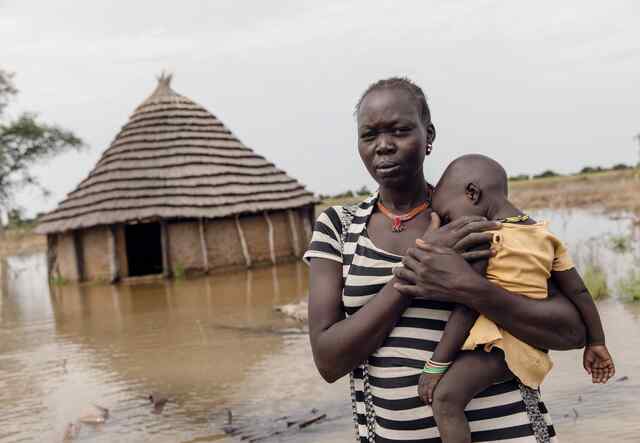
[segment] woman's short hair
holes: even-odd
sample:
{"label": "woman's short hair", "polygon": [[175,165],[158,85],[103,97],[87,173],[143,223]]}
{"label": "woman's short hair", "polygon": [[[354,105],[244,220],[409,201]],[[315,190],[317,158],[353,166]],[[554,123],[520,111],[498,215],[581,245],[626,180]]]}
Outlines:
{"label": "woman's short hair", "polygon": [[431,118],[426,96],[420,87],[408,78],[404,77],[390,77],[392,78],[382,79],[373,83],[367,88],[358,101],[354,112],[357,114],[364,99],[367,95],[373,91],[385,89],[401,89],[406,91],[413,97],[417,104],[419,109],[421,119],[425,122],[430,122]]}

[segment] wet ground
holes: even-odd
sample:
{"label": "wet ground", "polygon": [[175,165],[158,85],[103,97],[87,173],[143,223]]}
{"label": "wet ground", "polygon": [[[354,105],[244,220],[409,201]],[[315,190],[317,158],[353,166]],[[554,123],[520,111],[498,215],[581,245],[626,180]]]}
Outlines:
{"label": "wet ground", "polygon": [[[102,425],[82,424],[73,441],[110,442],[175,442],[240,441],[240,433],[247,441],[328,442],[354,441],[346,381],[327,386],[316,374],[303,325],[282,317],[272,307],[305,298],[307,287],[307,267],[299,263],[241,273],[173,281],[116,285],[63,285],[48,289],[43,255],[9,258],[0,316],[0,442],[40,441],[61,442],[68,423],[78,420],[93,403],[109,408],[112,416]],[[553,230],[566,240],[580,264],[595,255],[606,267],[614,295],[598,303],[618,369],[617,381],[604,386],[592,386],[580,365],[581,352],[552,353],[557,366],[542,389],[562,442],[640,442],[640,303],[623,303],[615,292],[615,281],[635,265],[638,242],[631,242],[631,248],[622,252],[611,249],[611,236],[634,238],[630,220],[615,220],[578,211],[571,213],[536,214],[551,220]],[[170,400],[162,410],[154,410],[147,397],[152,392],[162,392]],[[326,414],[326,418],[301,429],[298,424]],[[226,433],[233,428],[239,434],[233,437]]]}

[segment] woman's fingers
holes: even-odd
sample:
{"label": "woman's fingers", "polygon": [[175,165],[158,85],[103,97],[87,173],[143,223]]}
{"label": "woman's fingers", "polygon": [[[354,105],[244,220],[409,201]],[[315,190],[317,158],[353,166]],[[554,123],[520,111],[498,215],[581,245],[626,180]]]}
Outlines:
{"label": "woman's fingers", "polygon": [[473,233],[499,229],[501,228],[501,223],[496,221],[480,220],[476,220],[468,223],[464,225],[455,231],[457,237],[457,241],[461,240],[467,236]]}
{"label": "woman's fingers", "polygon": [[414,285],[398,283],[394,283],[394,288],[399,292],[404,295],[412,297],[419,297],[423,295],[423,294],[419,287]]}
{"label": "woman's fingers", "polygon": [[453,221],[446,226],[446,228],[456,231],[460,230],[466,226],[471,223],[478,222],[487,221],[486,217],[478,216],[463,216]]}
{"label": "woman's fingers", "polygon": [[441,224],[441,220],[439,215],[434,211],[432,211],[430,217],[430,222],[427,231],[434,231],[440,228]]}
{"label": "woman's fingers", "polygon": [[468,262],[472,262],[485,259],[488,259],[495,256],[496,251],[492,249],[486,249],[482,250],[472,251],[466,252],[461,254],[464,259]]}
{"label": "woman's fingers", "polygon": [[[404,268],[414,272],[415,274],[418,270],[420,265],[419,260],[412,255],[410,255],[408,250],[407,256],[403,257],[403,258],[402,262],[404,266]],[[409,249],[413,249],[415,248],[411,248]]]}
{"label": "woman's fingers", "polygon": [[480,246],[483,245],[489,245],[492,241],[493,237],[493,233],[489,232],[472,232],[464,237],[455,244],[453,248],[455,251],[461,253]]}
{"label": "woman's fingers", "polygon": [[393,274],[398,278],[404,282],[409,283],[413,285],[417,283],[417,277],[415,272],[410,269],[403,267],[398,266],[393,269]]}

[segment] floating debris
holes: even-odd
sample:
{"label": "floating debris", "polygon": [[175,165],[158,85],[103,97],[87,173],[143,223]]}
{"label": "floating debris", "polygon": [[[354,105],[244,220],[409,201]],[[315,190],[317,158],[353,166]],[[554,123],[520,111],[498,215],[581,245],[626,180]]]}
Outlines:
{"label": "floating debris", "polygon": [[153,404],[153,408],[152,412],[156,414],[161,414],[166,404],[170,401],[167,396],[157,392],[153,392],[148,397],[149,401]]}
{"label": "floating debris", "polygon": [[106,422],[110,415],[108,409],[95,404],[83,410],[79,419],[79,422],[86,424],[98,425]]}
{"label": "floating debris", "polygon": [[308,319],[308,301],[301,301],[297,303],[288,304],[275,307],[276,311],[281,313],[288,317],[301,322],[306,322]]}

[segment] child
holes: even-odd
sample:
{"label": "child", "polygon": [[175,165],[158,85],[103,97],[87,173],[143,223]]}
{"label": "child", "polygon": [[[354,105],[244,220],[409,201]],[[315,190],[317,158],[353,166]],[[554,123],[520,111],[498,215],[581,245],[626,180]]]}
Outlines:
{"label": "child", "polygon": [[[502,228],[494,233],[492,247],[497,254],[487,262],[473,265],[491,281],[512,292],[539,299],[546,298],[548,292],[547,281],[551,276],[562,293],[572,301],[580,312],[588,332],[588,341],[583,360],[585,370],[591,375],[594,383],[604,383],[613,376],[615,371],[612,359],[606,347],[602,325],[595,305],[563,244],[547,230],[547,222],[536,222],[524,214],[507,199],[508,186],[506,172],[496,161],[482,155],[466,155],[455,160],[449,165],[435,189],[432,205],[445,224],[462,216],[479,215],[502,222]],[[455,308],[445,328],[442,338],[424,369],[419,382],[418,393],[422,400],[432,405],[434,416],[444,443],[460,443],[471,442],[470,429],[463,411],[473,397],[493,384],[515,376],[525,385],[536,389],[553,366],[548,354],[519,340],[484,317],[461,305]]]}

